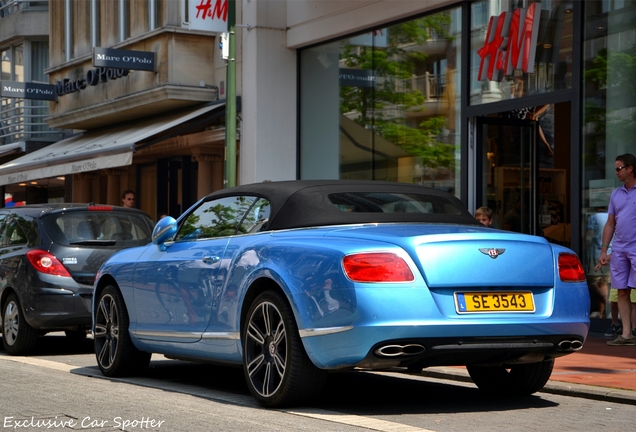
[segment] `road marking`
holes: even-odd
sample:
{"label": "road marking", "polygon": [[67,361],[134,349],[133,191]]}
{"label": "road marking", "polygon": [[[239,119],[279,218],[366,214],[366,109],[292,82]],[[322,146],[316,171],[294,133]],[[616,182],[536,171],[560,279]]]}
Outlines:
{"label": "road marking", "polygon": [[57,362],[41,359],[36,358],[22,357],[0,356],[0,360],[5,360],[28,364],[62,371],[69,372],[74,369],[78,369],[78,365],[69,365]]}
{"label": "road marking", "polygon": [[[14,357],[0,355],[0,360],[5,360],[62,371],[84,376],[104,379],[166,390],[174,391],[195,396],[203,397],[224,402],[256,408],[260,407],[252,397],[205,389],[190,385],[159,381],[155,379],[142,377],[121,379],[117,378],[108,378],[98,373],[94,369],[75,365],[69,365],[53,361],[29,357]],[[286,413],[350,426],[354,426],[382,432],[435,432],[430,430],[378,419],[312,408],[301,408],[292,410],[278,410]]]}
{"label": "road marking", "polygon": [[307,408],[308,409],[286,410],[281,410],[287,413],[346,425],[362,427],[368,429],[385,432],[435,432],[430,430],[415,427],[408,425],[355,415],[349,415],[337,412]]}

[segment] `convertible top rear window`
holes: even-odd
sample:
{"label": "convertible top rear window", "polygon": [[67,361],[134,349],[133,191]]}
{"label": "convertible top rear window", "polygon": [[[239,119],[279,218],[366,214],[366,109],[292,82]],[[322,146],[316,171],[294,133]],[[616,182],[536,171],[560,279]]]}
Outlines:
{"label": "convertible top rear window", "polygon": [[422,194],[407,193],[375,192],[349,192],[329,194],[329,199],[334,206],[343,212],[366,213],[409,213],[432,214],[458,215],[463,212],[452,202],[444,197]]}

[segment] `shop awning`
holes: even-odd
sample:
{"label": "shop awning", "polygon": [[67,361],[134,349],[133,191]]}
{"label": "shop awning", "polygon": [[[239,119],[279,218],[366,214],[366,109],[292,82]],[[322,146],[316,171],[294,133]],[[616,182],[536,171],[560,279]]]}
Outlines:
{"label": "shop awning", "polygon": [[25,149],[26,143],[22,141],[21,142],[17,142],[8,144],[0,145],[0,157],[8,156],[13,154],[16,153],[21,153],[25,151]]}
{"label": "shop awning", "polygon": [[[136,144],[147,140],[172,129],[180,130],[176,134],[184,133],[178,128],[185,123],[208,115],[212,111],[225,109],[225,102],[208,104],[202,107],[181,111],[170,115],[94,131],[90,131],[75,135],[23,156],[0,166],[0,185],[12,184],[45,178],[61,176],[109,168],[131,165]],[[164,139],[171,137],[166,135]]]}

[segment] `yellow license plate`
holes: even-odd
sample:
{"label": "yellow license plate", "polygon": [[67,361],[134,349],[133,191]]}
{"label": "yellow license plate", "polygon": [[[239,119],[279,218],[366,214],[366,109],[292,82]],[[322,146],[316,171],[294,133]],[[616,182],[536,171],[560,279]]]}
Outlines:
{"label": "yellow license plate", "polygon": [[532,292],[462,292],[460,293],[455,293],[455,297],[456,309],[458,313],[471,313],[516,312],[535,312],[535,307]]}

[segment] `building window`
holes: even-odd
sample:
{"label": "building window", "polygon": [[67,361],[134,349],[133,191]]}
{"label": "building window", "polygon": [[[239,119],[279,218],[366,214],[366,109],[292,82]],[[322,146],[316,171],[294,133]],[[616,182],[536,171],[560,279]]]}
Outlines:
{"label": "building window", "polygon": [[455,8],[300,51],[301,111],[301,153],[300,174],[302,179],[332,178],[385,180],[420,184],[449,191],[459,196],[460,143],[459,136],[459,77],[461,49],[461,8]]}
{"label": "building window", "polygon": [[[0,99],[0,144],[6,144],[23,141],[55,141],[63,137],[62,131],[50,129],[45,121],[49,114],[49,101],[19,98],[9,98],[5,97]],[[48,83],[48,78],[44,71],[49,67],[49,45],[47,41],[26,40],[0,51],[1,67],[1,80],[6,81]]]}
{"label": "building window", "polygon": [[582,161],[582,239],[582,257],[592,296],[592,316],[606,317],[610,315],[610,309],[606,291],[611,288],[608,267],[596,271],[595,266],[600,254],[602,230],[606,221],[610,192],[623,184],[617,181],[614,167],[616,156],[627,153],[636,154],[634,150],[634,138],[636,134],[636,85],[633,80],[636,73],[636,0],[618,1],[587,1],[584,5],[583,77],[584,81],[583,93],[584,97],[583,140],[581,147]]}
{"label": "building window", "polygon": [[[572,58],[573,18],[571,2],[562,1],[524,2],[524,6],[520,8],[521,2],[490,0],[471,3],[471,84],[470,105],[476,105],[521,97],[533,94],[543,93],[572,88]],[[515,27],[515,18],[520,24]],[[507,24],[498,26],[502,21]],[[485,39],[490,35],[490,40]]]}
{"label": "building window", "polygon": [[13,81],[24,82],[25,80],[24,55],[24,44],[18,44],[13,47]]}
{"label": "building window", "polygon": [[157,1],[155,0],[148,0],[148,20],[149,26],[148,30],[151,31],[156,29],[157,27]]}
{"label": "building window", "polygon": [[100,47],[100,4],[99,0],[91,0],[90,5],[90,27],[91,47]]}
{"label": "building window", "polygon": [[122,41],[126,40],[130,35],[130,31],[129,12],[130,4],[129,0],[118,0],[118,28],[119,40]]}
{"label": "building window", "polygon": [[[0,144],[7,144],[19,141],[25,139],[26,126],[27,124],[25,116],[25,100],[21,98],[12,98],[2,97],[0,100]],[[24,55],[24,43],[20,43],[12,46],[0,52],[2,64],[2,79],[7,81],[24,82],[25,78]]]}
{"label": "building window", "polygon": [[73,57],[73,27],[72,0],[65,0],[64,9],[64,15],[65,19],[64,24],[64,37],[65,59],[68,63]]}
{"label": "building window", "polygon": [[181,5],[181,14],[183,18],[182,21],[182,25],[186,27],[188,27],[190,23],[189,11],[190,9],[190,1],[192,0],[182,0]]}
{"label": "building window", "polygon": [[[30,82],[49,83],[48,76],[43,72],[49,67],[49,45],[48,41],[30,41]],[[48,101],[40,100],[25,101],[25,105],[29,108],[31,115],[27,129],[33,138],[40,138],[45,137],[52,132],[45,120],[49,113]]]}
{"label": "building window", "polygon": [[1,69],[0,81],[8,81],[12,80],[11,65],[12,64],[11,59],[11,48],[0,51],[0,66],[1,64],[0,71]]}

